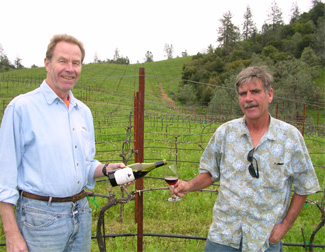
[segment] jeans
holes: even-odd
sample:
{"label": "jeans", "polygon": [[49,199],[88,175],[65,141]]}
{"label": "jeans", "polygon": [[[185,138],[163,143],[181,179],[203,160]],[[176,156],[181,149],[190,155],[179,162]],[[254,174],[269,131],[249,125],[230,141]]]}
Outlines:
{"label": "jeans", "polygon": [[[220,244],[212,242],[208,239],[207,240],[204,251],[207,252],[218,252],[216,251],[223,252],[240,252],[242,249],[242,245],[240,242],[240,246],[239,249],[233,248],[233,247]],[[270,247],[264,252],[283,252],[282,242],[280,241],[279,243],[273,244],[270,243]]]}
{"label": "jeans", "polygon": [[91,211],[86,197],[74,203],[72,202],[66,202],[58,203],[34,200],[22,197],[20,197],[17,203],[16,212],[16,219],[20,230],[27,244],[29,252],[69,252],[67,251],[76,252],[85,252],[91,250],[91,222],[92,218]]}

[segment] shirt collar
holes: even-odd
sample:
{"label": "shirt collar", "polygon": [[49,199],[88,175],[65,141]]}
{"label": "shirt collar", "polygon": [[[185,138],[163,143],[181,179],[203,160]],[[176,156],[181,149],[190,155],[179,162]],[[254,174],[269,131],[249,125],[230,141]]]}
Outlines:
{"label": "shirt collar", "polygon": [[[41,85],[40,87],[43,94],[48,104],[51,104],[56,101],[55,100],[60,99],[57,95],[50,87],[46,82],[46,80],[44,80]],[[78,106],[78,100],[74,97],[72,91],[71,93],[71,89],[69,92],[70,106]]]}
{"label": "shirt collar", "polygon": [[[276,135],[274,131],[275,126],[276,122],[273,117],[269,114],[270,119],[270,123],[268,129],[264,135],[263,138],[266,138],[270,140],[275,140],[275,135]],[[242,119],[241,126],[241,135],[248,135],[250,134],[247,126],[245,122],[245,114]]]}
{"label": "shirt collar", "polygon": [[270,140],[276,140],[276,134],[275,129],[276,121],[269,113],[270,121],[269,127],[268,129],[265,136]]}

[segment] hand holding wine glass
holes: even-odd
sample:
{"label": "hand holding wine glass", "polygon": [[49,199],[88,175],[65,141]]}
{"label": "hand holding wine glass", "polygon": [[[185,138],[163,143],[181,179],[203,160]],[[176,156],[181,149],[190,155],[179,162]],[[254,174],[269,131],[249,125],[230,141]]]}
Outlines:
{"label": "hand holding wine glass", "polygon": [[167,183],[171,186],[172,190],[172,197],[168,199],[168,201],[175,202],[180,200],[182,198],[177,197],[174,193],[174,185],[177,183],[178,179],[178,167],[174,164],[170,165],[168,165],[164,167],[164,178]]}

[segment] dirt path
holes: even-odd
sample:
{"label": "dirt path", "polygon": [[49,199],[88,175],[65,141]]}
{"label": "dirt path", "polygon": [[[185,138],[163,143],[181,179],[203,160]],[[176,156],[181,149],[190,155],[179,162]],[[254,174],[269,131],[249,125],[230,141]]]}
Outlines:
{"label": "dirt path", "polygon": [[162,98],[166,101],[176,110],[177,110],[177,107],[174,101],[175,100],[173,100],[169,97],[168,96],[166,93],[165,89],[163,87],[163,83],[158,84],[160,85],[161,95],[162,93]]}

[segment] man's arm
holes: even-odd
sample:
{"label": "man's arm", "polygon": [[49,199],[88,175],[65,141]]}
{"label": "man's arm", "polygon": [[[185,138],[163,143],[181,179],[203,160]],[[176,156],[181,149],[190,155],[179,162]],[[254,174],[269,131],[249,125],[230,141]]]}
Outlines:
{"label": "man's arm", "polygon": [[281,239],[291,228],[294,222],[298,216],[304,205],[307,197],[307,195],[301,195],[294,193],[286,216],[282,222],[274,226],[273,230],[271,232],[269,240],[272,244],[278,243]]}
{"label": "man's arm", "polygon": [[180,180],[179,179],[175,186],[174,192],[177,196],[182,197],[186,194],[190,192],[202,189],[207,187],[213,184],[213,182],[211,178],[212,177],[210,173],[208,172],[206,173],[201,173],[197,176],[191,180],[187,182]]}
{"label": "man's arm", "polygon": [[12,204],[3,202],[0,202],[0,213],[2,220],[4,232],[6,236],[6,245],[7,251],[21,251],[19,252],[25,251],[23,252],[28,251],[26,243],[19,230],[16,220],[14,210],[14,208]]}

